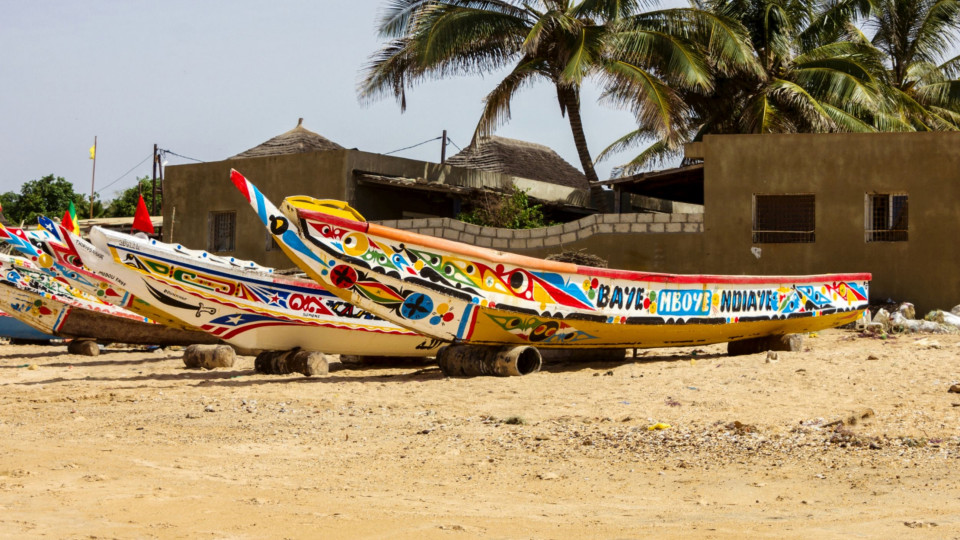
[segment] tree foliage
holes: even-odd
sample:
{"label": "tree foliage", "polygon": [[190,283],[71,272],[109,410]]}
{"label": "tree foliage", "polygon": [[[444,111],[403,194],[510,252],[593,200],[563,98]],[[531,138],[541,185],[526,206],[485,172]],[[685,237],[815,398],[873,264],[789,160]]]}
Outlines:
{"label": "tree foliage", "polygon": [[[916,130],[960,130],[960,57],[944,60],[945,54],[959,43],[957,32],[960,27],[960,3],[956,0],[839,0],[827,3],[810,0],[694,0],[700,8],[735,21],[747,30],[752,54],[762,68],[760,74],[738,70],[732,73],[713,72],[714,87],[709,91],[680,89],[680,100],[686,104],[688,114],[677,121],[674,140],[661,137],[647,123],[638,123],[638,129],[620,138],[600,154],[599,158],[646,142],[649,146],[616,172],[631,173],[682,152],[681,142],[699,140],[706,134],[743,133],[912,131]],[[717,59],[707,57],[711,65],[718,65]]]}
{"label": "tree foliage", "polygon": [[695,9],[644,10],[655,1],[617,0],[390,0],[378,27],[387,44],[372,56],[359,90],[363,99],[374,99],[391,93],[404,109],[406,105],[406,89],[426,79],[468,74],[490,74],[509,66],[509,72],[486,97],[474,138],[490,134],[511,116],[511,101],[520,90],[539,79],[555,86],[561,113],[568,118],[583,170],[595,192],[599,187],[580,116],[580,90],[585,78],[594,77],[607,89],[606,98],[614,104],[629,108],[649,131],[666,140],[674,139],[675,119],[683,115],[686,107],[675,90],[681,88],[713,89],[710,68],[705,59],[708,51],[715,60],[713,69],[724,72],[736,68],[748,72],[757,70],[740,27],[713,13]]}
{"label": "tree foliage", "polygon": [[484,192],[476,199],[472,209],[457,216],[459,220],[476,225],[494,227],[514,229],[527,229],[544,227],[550,225],[545,219],[540,204],[532,204],[526,192],[512,185],[511,193],[496,193]]}
{"label": "tree foliage", "polygon": [[[118,193],[117,197],[109,202],[105,212],[105,217],[132,217],[135,213],[139,199],[140,194],[142,193],[148,211],[152,211],[153,207],[153,181],[149,176],[145,176],[137,180],[137,185],[131,187]],[[162,197],[158,189],[157,198],[157,207],[160,207]]]}
{"label": "tree foliage", "polygon": [[[69,208],[69,203],[73,202],[79,217],[88,217],[90,204],[88,197],[75,192],[73,184],[61,177],[56,177],[51,174],[36,180],[32,180],[24,183],[19,193],[9,192],[0,195],[0,204],[2,204],[4,214],[11,223],[18,223],[35,224],[38,216],[42,215],[50,217],[60,218]],[[100,217],[103,212],[103,206],[95,195],[94,202],[94,217]]]}

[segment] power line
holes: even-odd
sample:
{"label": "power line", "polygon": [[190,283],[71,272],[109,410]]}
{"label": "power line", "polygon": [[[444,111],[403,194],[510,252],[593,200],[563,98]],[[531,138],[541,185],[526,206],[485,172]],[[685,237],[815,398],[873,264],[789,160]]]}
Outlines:
{"label": "power line", "polygon": [[201,163],[205,163],[205,161],[194,158],[189,157],[164,149],[158,149],[159,152],[166,154],[170,154],[181,158],[190,160]]}
{"label": "power line", "polygon": [[414,148],[433,141],[440,140],[443,136],[439,136],[413,145],[407,147],[398,149],[384,154],[382,155],[389,155],[398,152]]}
{"label": "power line", "polygon": [[447,139],[447,143],[448,142],[458,149],[458,151],[463,151],[461,147],[458,146],[448,135]]}
{"label": "power line", "polygon": [[96,193],[100,193],[116,183],[125,177],[133,171],[138,167],[153,157],[151,153],[149,155],[136,165],[116,179],[105,186],[101,187]]}

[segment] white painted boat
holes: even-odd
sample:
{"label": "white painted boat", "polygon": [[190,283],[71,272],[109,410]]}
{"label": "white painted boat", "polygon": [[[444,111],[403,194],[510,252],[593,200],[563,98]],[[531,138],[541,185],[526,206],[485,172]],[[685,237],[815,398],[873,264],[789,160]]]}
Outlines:
{"label": "white painted boat", "polygon": [[0,284],[0,308],[11,316],[44,333],[66,338],[80,338],[105,343],[117,342],[122,343],[156,345],[186,345],[196,343],[217,343],[217,339],[203,333],[189,332],[156,324],[142,317],[108,304],[93,302],[77,297],[69,287],[57,281],[38,269],[28,260],[0,254],[0,269],[4,278]]}
{"label": "white painted boat", "polygon": [[173,317],[196,326],[229,343],[248,350],[287,350],[298,347],[302,349],[342,355],[421,357],[434,356],[440,343],[375,317],[342,301],[311,280],[301,280],[275,275],[272,270],[249,262],[215,256],[208,253],[94,227],[89,235],[94,246],[85,247],[77,243],[78,251],[86,266],[98,275],[135,294],[150,299],[151,304]]}

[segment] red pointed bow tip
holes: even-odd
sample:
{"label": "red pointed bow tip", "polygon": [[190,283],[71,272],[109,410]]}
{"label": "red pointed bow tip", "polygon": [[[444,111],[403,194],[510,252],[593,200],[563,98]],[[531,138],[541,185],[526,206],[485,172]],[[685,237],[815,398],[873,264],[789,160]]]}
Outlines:
{"label": "red pointed bow tip", "polygon": [[231,180],[236,187],[245,197],[248,201],[251,201],[251,196],[248,189],[247,182],[246,178],[240,173],[234,169],[231,169]]}

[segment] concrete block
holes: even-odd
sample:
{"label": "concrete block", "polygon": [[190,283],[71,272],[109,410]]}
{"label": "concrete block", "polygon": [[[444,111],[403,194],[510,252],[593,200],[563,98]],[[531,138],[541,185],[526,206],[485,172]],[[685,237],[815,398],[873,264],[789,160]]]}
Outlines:
{"label": "concrete block", "polygon": [[630,233],[649,233],[649,225],[645,223],[635,223],[630,225]]}
{"label": "concrete block", "polygon": [[544,247],[544,237],[539,237],[537,238],[532,238],[526,241],[528,249],[536,248],[540,248]]}
{"label": "concrete block", "polygon": [[689,214],[681,213],[674,213],[670,215],[670,221],[676,223],[682,223],[687,222]]}
{"label": "concrete block", "polygon": [[544,247],[548,247],[559,246],[561,242],[560,236],[556,235],[551,235],[553,236],[548,236],[544,238]]}
{"label": "concrete block", "polygon": [[486,247],[488,248],[492,247],[492,238],[485,236],[478,236],[476,240],[475,245],[482,247]]}
{"label": "concrete block", "polygon": [[518,230],[513,230],[513,239],[526,239],[531,237],[531,229],[522,229]]}
{"label": "concrete block", "polygon": [[500,250],[507,249],[510,245],[510,241],[505,238],[493,238],[492,241],[492,247],[496,249],[502,249]]}
{"label": "concrete block", "polygon": [[446,227],[459,231],[464,231],[467,224],[461,221],[453,219],[449,219]]}
{"label": "concrete block", "polygon": [[426,225],[429,227],[441,227],[444,225],[443,220],[444,222],[444,218],[428,218],[426,221]]}
{"label": "concrete block", "polygon": [[619,233],[626,233],[630,232],[631,224],[627,223],[618,223],[614,225],[614,232]]}
{"label": "concrete block", "polygon": [[497,228],[495,236],[497,238],[513,238],[515,231],[511,229]]}
{"label": "concrete block", "polygon": [[657,214],[653,214],[653,221],[656,223],[665,223],[670,221],[671,214],[655,213]]}
{"label": "concrete block", "polygon": [[598,214],[593,214],[580,219],[579,221],[582,227],[587,227],[596,224],[598,221]]}
{"label": "concrete block", "polygon": [[672,233],[681,232],[683,223],[665,223],[665,232]]}
{"label": "concrete block", "polygon": [[702,223],[703,221],[703,214],[701,213],[691,213],[693,214],[688,214],[688,222],[695,223]]}
{"label": "concrete block", "polygon": [[597,232],[601,234],[608,234],[614,232],[614,225],[612,224],[605,223],[597,225]]}
{"label": "concrete block", "polygon": [[564,223],[562,226],[562,232],[566,233],[573,232],[581,228],[581,224],[577,220],[572,222]]}
{"label": "concrete block", "polygon": [[548,232],[548,228],[542,227],[543,228],[529,229],[530,238],[542,238],[546,236]]}
{"label": "concrete block", "polygon": [[663,223],[653,223],[649,225],[649,232],[652,233],[661,233],[665,232],[665,224]]}
{"label": "concrete block", "polygon": [[702,232],[702,224],[698,223],[683,223],[682,226],[682,231],[684,232],[695,233]]}
{"label": "concrete block", "polygon": [[465,223],[464,226],[465,226],[464,230],[468,233],[474,235],[480,235],[483,229],[479,226],[474,224],[469,224]]}
{"label": "concrete block", "polygon": [[464,232],[460,233],[460,237],[459,241],[467,244],[476,245],[477,239],[475,235]]}
{"label": "concrete block", "polygon": [[612,224],[621,222],[621,214],[602,214],[602,223],[608,223]]}
{"label": "concrete block", "polygon": [[653,223],[655,214],[651,213],[639,213],[635,215],[637,223]]}
{"label": "concrete block", "polygon": [[570,232],[564,234],[560,236],[560,240],[562,244],[569,244],[574,242],[577,240],[577,236],[575,232]]}

